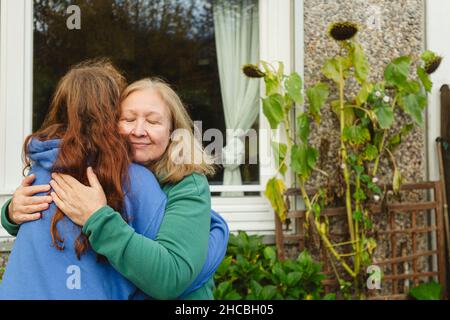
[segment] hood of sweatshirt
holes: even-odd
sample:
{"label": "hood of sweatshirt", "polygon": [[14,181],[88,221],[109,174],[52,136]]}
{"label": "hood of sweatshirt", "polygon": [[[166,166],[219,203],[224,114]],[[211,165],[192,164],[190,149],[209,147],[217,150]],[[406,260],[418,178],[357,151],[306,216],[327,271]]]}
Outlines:
{"label": "hood of sweatshirt", "polygon": [[45,169],[50,171],[58,155],[59,150],[59,146],[61,139],[56,139],[44,141],[41,141],[35,138],[33,138],[30,142],[28,146],[28,155],[35,165],[37,165]]}

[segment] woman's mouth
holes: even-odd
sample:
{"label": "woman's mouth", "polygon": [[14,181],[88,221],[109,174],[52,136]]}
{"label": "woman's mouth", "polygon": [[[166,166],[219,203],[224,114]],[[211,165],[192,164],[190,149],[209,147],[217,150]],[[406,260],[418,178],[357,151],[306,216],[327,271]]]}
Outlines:
{"label": "woman's mouth", "polygon": [[139,149],[148,147],[151,144],[149,143],[132,143],[133,147]]}

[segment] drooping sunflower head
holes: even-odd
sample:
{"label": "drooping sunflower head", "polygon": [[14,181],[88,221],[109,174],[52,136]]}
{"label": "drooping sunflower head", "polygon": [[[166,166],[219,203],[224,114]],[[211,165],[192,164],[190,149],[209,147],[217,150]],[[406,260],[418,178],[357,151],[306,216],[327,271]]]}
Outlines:
{"label": "drooping sunflower head", "polygon": [[437,70],[440,65],[442,61],[442,57],[437,55],[433,52],[429,50],[426,50],[421,56],[421,58],[424,63],[424,70],[425,70],[427,74],[431,74]]}
{"label": "drooping sunflower head", "polygon": [[329,25],[328,32],[329,36],[336,40],[337,41],[343,41],[352,39],[357,33],[359,30],[357,23],[345,21],[343,22],[336,22]]}
{"label": "drooping sunflower head", "polygon": [[265,74],[264,72],[260,70],[258,66],[253,64],[247,64],[242,67],[243,72],[247,77],[254,78],[262,78],[266,75]]}
{"label": "drooping sunflower head", "polygon": [[442,61],[442,57],[439,56],[435,59],[431,61],[425,65],[425,70],[428,74],[432,74],[433,73],[437,70],[440,65]]}

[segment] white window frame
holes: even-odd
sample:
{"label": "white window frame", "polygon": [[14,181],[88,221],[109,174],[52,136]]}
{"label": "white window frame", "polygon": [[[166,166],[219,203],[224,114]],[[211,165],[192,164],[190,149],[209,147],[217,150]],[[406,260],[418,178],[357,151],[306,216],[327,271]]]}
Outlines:
{"label": "white window frame", "polygon": [[[0,205],[13,194],[14,190],[20,183],[22,179],[22,167],[21,150],[24,138],[32,132],[32,105],[33,75],[33,1],[27,0],[1,0],[0,35],[0,170]],[[285,72],[289,73],[294,69],[293,12],[293,0],[259,0],[260,42],[260,59],[272,62],[283,61],[285,66]],[[248,196],[236,198],[224,197],[212,197],[213,208],[222,213],[224,217],[229,223],[232,232],[242,228],[250,233],[273,234],[274,228],[274,213],[269,203],[262,193],[260,196]],[[223,186],[211,185],[211,192],[243,191],[249,192],[263,192],[267,181],[275,174],[275,167],[271,166],[260,166],[260,185]],[[258,139],[260,156],[272,155],[270,140]],[[262,130],[269,130],[270,126],[264,116],[260,105],[259,123]],[[6,232],[0,227],[0,238],[7,236]],[[302,5],[302,0],[295,3]],[[263,92],[263,83],[260,90]]]}
{"label": "white window frame", "polygon": [[[21,147],[26,136],[31,133],[32,127],[32,76],[33,62],[32,57],[33,47],[33,2],[28,0],[0,0],[0,7],[0,113],[0,204],[3,204],[4,200],[11,196],[14,190],[20,183],[22,170]],[[6,237],[6,232],[0,227],[0,237]]]}

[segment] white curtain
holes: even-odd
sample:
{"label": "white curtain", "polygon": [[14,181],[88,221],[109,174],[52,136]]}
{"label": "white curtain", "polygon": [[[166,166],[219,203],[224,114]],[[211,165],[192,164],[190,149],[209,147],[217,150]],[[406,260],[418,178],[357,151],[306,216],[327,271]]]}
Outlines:
{"label": "white curtain", "polygon": [[[257,63],[259,59],[259,25],[257,0],[215,0],[213,9],[216,46],[223,106],[227,131],[226,144],[222,151],[222,160],[224,168],[223,185],[242,185],[242,180],[239,167],[244,163],[245,146],[242,138],[251,127],[258,116],[259,82],[254,79],[248,79],[242,72],[242,65],[249,63]],[[243,196],[242,192],[227,192],[221,194],[227,196]]]}

